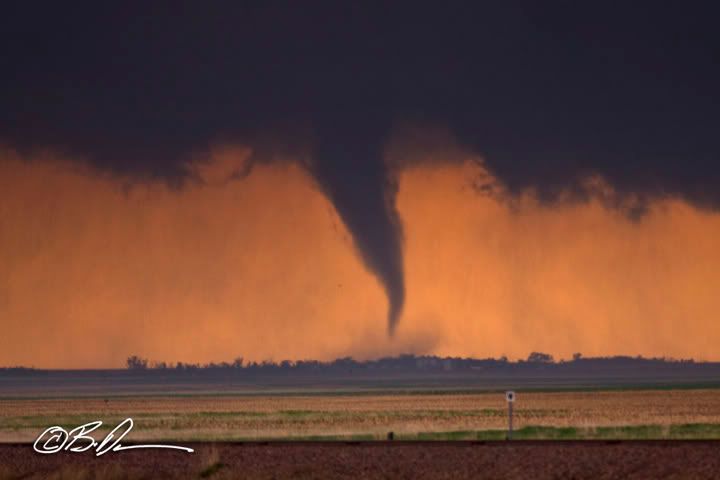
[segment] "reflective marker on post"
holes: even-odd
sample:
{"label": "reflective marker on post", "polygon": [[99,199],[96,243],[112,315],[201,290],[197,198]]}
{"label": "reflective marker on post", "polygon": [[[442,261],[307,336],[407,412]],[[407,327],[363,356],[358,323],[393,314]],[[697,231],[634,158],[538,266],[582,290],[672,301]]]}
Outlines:
{"label": "reflective marker on post", "polygon": [[508,413],[509,425],[507,439],[511,441],[512,435],[513,426],[512,422],[513,404],[516,398],[516,395],[514,391],[505,391],[505,397],[508,404]]}

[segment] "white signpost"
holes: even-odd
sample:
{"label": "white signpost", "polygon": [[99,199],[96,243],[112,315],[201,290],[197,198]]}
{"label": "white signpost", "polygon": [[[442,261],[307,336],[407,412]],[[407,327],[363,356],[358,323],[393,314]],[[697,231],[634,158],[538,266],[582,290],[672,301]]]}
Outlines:
{"label": "white signpost", "polygon": [[512,420],[513,408],[513,404],[516,398],[516,395],[514,391],[505,391],[505,397],[508,404],[508,416],[509,422],[507,440],[511,440],[512,436],[513,426]]}

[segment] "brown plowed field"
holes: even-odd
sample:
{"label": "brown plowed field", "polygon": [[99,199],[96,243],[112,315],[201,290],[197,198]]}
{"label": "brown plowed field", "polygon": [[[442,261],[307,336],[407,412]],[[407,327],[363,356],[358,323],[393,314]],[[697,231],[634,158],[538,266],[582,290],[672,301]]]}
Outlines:
{"label": "brown plowed field", "polygon": [[111,453],[98,458],[89,453],[44,455],[36,454],[28,444],[0,444],[0,478],[64,479],[147,478],[279,479],[294,478],[339,479],[351,478],[378,479],[455,479],[459,478],[560,479],[715,479],[720,478],[720,442],[706,441],[544,442],[526,441],[522,442],[406,442],[330,443],[305,442],[283,443],[208,443],[191,445],[196,449],[194,454],[157,450],[139,450]]}

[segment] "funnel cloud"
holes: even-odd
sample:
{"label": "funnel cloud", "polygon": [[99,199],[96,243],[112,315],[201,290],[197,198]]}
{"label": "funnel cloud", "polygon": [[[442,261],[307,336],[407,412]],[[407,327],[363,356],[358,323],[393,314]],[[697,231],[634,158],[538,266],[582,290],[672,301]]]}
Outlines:
{"label": "funnel cloud", "polygon": [[382,131],[371,131],[368,135],[358,138],[356,129],[328,124],[320,126],[315,157],[310,169],[321,189],[332,203],[351,234],[355,245],[366,267],[375,275],[385,291],[388,301],[388,334],[393,335],[401,315],[405,298],[402,251],[402,230],[400,217],[395,205],[397,182],[383,158],[384,135]]}

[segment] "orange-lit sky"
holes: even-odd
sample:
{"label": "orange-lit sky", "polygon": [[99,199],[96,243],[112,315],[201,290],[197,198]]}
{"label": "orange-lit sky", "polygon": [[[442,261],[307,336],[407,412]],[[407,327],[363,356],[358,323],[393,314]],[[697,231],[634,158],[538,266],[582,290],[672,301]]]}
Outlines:
{"label": "orange-lit sky", "polygon": [[407,301],[395,338],[387,338],[385,294],[355,253],[351,237],[334,210],[303,169],[293,162],[258,164],[246,178],[230,179],[250,154],[243,146],[218,146],[205,160],[188,166],[205,181],[172,188],[162,181],[139,181],[105,173],[47,152],[26,157],[6,149],[0,155],[0,364],[58,368],[120,367],[131,353],[157,360],[194,362],[306,358],[327,359],[348,355],[362,358],[405,352],[484,357],[506,355],[515,359],[537,350],[568,358],[574,351],[590,355],[632,354],[718,359],[720,296],[716,293],[720,280],[720,215],[675,198],[655,198],[640,221],[628,218],[611,186],[598,177],[586,179],[590,201],[568,199],[541,205],[531,191],[511,197],[477,159],[455,148],[433,152],[427,162],[400,162],[398,206],[403,221]]}

